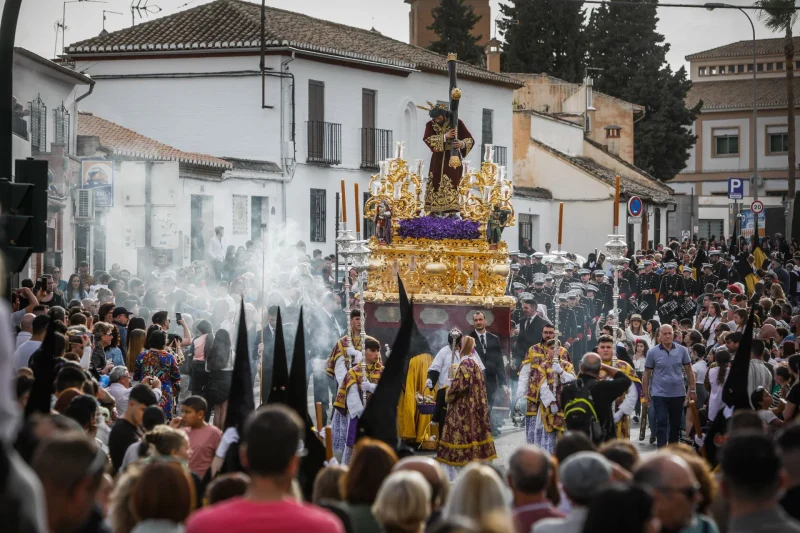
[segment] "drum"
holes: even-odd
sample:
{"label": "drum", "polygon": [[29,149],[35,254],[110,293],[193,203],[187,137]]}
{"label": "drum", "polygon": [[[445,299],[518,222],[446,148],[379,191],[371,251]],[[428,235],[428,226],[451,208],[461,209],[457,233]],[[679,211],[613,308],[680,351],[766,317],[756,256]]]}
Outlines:
{"label": "drum", "polygon": [[695,312],[696,308],[696,302],[691,299],[687,298],[681,306],[681,308],[685,316],[693,316]]}
{"label": "drum", "polygon": [[658,310],[659,315],[662,319],[671,315],[675,313],[678,309],[678,302],[673,300],[662,305]]}

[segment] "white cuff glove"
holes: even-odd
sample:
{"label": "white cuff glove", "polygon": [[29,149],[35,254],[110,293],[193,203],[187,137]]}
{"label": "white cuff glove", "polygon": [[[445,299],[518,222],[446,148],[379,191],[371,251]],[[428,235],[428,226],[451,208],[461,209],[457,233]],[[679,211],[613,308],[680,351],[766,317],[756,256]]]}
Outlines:
{"label": "white cuff glove", "polygon": [[349,345],[346,349],[346,354],[352,357],[356,356],[359,352],[357,350],[356,351],[352,345]]}
{"label": "white cuff glove", "polygon": [[555,402],[550,405],[550,410],[552,414],[554,414],[558,413],[558,407],[556,403]]}
{"label": "white cuff glove", "polygon": [[362,389],[367,392],[372,393],[376,390],[377,384],[376,384],[369,382],[365,382],[363,383],[362,384]]}
{"label": "white cuff glove", "polygon": [[563,373],[563,369],[562,369],[557,361],[553,363],[552,368],[554,372],[558,374],[562,374]]}
{"label": "white cuff glove", "polygon": [[621,422],[620,421],[624,415],[625,414],[621,411],[616,411],[613,416],[614,422],[615,424],[619,422]]}
{"label": "white cuff glove", "polygon": [[363,355],[361,351],[355,351],[355,355],[353,357],[353,363],[354,365],[359,364],[363,361]]}
{"label": "white cuff glove", "polygon": [[433,384],[431,379],[427,379],[426,383],[426,387],[429,389],[433,389]]}

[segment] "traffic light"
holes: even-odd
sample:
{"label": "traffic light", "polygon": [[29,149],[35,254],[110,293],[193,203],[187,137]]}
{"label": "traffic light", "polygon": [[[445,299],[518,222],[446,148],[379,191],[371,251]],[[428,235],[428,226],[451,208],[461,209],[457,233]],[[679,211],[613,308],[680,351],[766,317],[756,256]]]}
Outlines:
{"label": "traffic light", "polygon": [[21,273],[32,253],[44,252],[46,248],[47,198],[46,194],[48,165],[46,161],[28,159],[16,161],[16,178],[14,183],[0,178],[0,210],[0,249],[5,257],[7,273]]}

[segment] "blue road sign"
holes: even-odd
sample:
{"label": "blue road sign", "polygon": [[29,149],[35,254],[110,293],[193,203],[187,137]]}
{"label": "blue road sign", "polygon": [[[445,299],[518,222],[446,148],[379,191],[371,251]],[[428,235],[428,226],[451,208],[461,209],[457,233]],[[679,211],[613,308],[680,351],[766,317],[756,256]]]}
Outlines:
{"label": "blue road sign", "polygon": [[728,198],[730,199],[739,200],[743,199],[744,187],[744,180],[740,178],[728,178]]}

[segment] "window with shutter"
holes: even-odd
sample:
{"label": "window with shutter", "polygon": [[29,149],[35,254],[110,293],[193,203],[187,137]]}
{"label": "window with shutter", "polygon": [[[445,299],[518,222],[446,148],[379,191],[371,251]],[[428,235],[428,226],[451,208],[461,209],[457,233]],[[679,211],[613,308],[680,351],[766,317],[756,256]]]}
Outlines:
{"label": "window with shutter", "polygon": [[310,189],[310,242],[326,242],[326,189]]}

